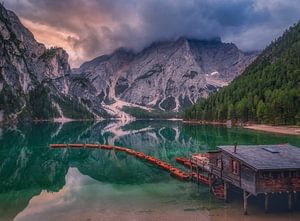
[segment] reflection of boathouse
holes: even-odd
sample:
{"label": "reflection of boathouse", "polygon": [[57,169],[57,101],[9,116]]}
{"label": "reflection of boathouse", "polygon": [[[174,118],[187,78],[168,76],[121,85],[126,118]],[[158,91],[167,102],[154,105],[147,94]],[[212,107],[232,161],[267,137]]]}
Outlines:
{"label": "reflection of boathouse", "polygon": [[[268,145],[248,146],[242,145],[240,146],[220,146],[218,151],[212,152],[205,154],[196,154],[192,156],[191,163],[192,163],[191,168],[193,168],[201,175],[201,171],[208,173],[212,191],[218,196],[226,200],[230,186],[234,186],[243,190],[244,202],[244,213],[247,214],[247,200],[250,195],[256,196],[260,194],[265,194],[265,210],[268,210],[269,194],[286,194],[289,209],[292,208],[293,195],[296,196],[297,192],[300,191],[300,148],[289,145]],[[221,188],[214,184],[221,182]]]}

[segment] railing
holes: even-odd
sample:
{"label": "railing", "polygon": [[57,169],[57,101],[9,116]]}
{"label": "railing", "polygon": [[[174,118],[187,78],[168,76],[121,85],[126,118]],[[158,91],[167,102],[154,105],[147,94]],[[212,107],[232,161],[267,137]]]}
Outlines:
{"label": "railing", "polygon": [[[192,165],[197,165],[195,166],[199,167],[204,170],[211,173],[212,171],[212,167],[210,163],[209,164],[209,159],[207,154],[197,154],[196,156],[192,156],[191,161]],[[202,158],[199,158],[200,157]]]}

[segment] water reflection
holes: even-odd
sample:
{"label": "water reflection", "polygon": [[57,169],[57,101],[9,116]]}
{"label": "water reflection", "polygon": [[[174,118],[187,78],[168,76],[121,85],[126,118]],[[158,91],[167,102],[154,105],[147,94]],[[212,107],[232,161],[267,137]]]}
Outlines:
{"label": "water reflection", "polygon": [[235,143],[242,144],[254,145],[259,144],[276,144],[289,143],[296,146],[300,147],[300,137],[298,136],[289,135],[273,134],[251,130],[240,128],[235,127],[231,128],[226,128],[226,126],[218,125],[220,126],[214,125],[193,125],[185,124],[183,127],[184,132],[189,136],[198,141],[200,146],[204,148],[215,149],[219,145],[231,145]]}
{"label": "water reflection", "polygon": [[15,221],[21,221],[44,220],[57,220],[57,218],[65,220],[85,220],[89,219],[96,220],[114,220],[122,218],[122,220],[143,220],[147,217],[152,216],[162,216],[159,218],[174,216],[170,213],[182,213],[182,210],[196,210],[191,213],[185,215],[194,221],[198,217],[203,215],[195,202],[191,200],[187,191],[184,191],[182,184],[170,179],[167,183],[162,183],[158,186],[151,183],[147,183],[140,185],[124,185],[99,182],[81,174],[76,168],[70,168],[66,176],[66,184],[58,193],[51,193],[43,191],[37,196],[33,197],[26,208],[16,216]]}
{"label": "water reflection", "polygon": [[[119,205],[124,211],[128,210],[131,215],[137,214],[141,211],[157,210],[162,207],[154,208],[150,204],[166,200],[164,211],[169,211],[166,207],[171,208],[175,211],[181,208],[197,208],[206,209],[217,205],[204,186],[199,192],[187,187],[194,184],[183,184],[171,178],[167,173],[123,153],[117,153],[112,151],[67,149],[53,150],[48,147],[50,143],[96,143],[111,144],[129,147],[157,157],[174,164],[176,156],[190,156],[190,154],[216,148],[216,146],[235,143],[246,144],[288,143],[300,146],[300,138],[280,135],[273,135],[235,128],[218,127],[214,126],[184,125],[180,122],[166,121],[136,121],[125,124],[114,121],[103,121],[101,122],[70,122],[65,124],[49,123],[24,124],[13,127],[2,128],[0,139],[0,220],[12,220],[15,216],[17,220],[41,220],[39,216],[45,211],[51,211],[45,207],[56,206],[55,212],[51,213],[52,220],[60,216],[63,211],[76,208],[90,206],[89,201],[79,201],[85,197],[93,203],[113,205],[117,210]],[[121,203],[114,205],[113,199],[120,200],[120,195],[114,193],[125,189],[131,190],[125,196],[132,199],[137,210],[132,211]],[[185,199],[184,203],[179,203],[176,199]],[[211,199],[212,203],[208,206],[207,199]],[[106,198],[101,198],[105,193],[109,193]],[[163,193],[167,193],[175,197],[167,196]],[[159,201],[151,201],[152,197]],[[177,207],[171,202],[176,202]],[[203,211],[198,216],[203,216]],[[151,194],[144,192],[149,190]],[[80,192],[80,197],[76,196]]]}
{"label": "water reflection", "polygon": [[15,217],[15,221],[22,220],[42,220],[46,214],[50,221],[55,219],[51,218],[48,216],[58,216],[62,212],[67,212],[63,209],[68,208],[78,200],[78,196],[76,195],[79,191],[84,185],[87,185],[93,180],[87,176],[81,175],[78,170],[74,168],[70,168],[66,176],[66,182],[63,188],[56,192],[51,192],[44,190],[38,195],[33,197],[30,201],[27,207]]}

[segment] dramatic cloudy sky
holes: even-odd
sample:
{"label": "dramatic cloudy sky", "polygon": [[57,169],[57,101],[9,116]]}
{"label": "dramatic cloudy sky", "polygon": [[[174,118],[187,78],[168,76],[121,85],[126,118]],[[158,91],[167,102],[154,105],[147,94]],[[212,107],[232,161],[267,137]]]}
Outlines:
{"label": "dramatic cloudy sky", "polygon": [[288,27],[300,19],[300,0],[4,0],[5,6],[15,12],[21,19],[24,25],[28,27],[34,34],[37,40],[49,46],[54,45],[64,47],[69,53],[72,66],[76,67],[84,61],[106,53],[110,53],[115,49],[122,46],[139,50],[154,41],[166,39],[173,39],[183,36],[198,38],[209,38],[219,36],[223,41],[236,43],[242,50],[256,50],[264,48],[271,41],[277,37]]}

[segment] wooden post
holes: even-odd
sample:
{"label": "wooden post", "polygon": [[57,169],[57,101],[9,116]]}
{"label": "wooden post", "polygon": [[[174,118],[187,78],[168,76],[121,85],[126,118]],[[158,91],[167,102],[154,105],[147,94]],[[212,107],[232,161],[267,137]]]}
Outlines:
{"label": "wooden post", "polygon": [[197,185],[199,185],[199,167],[197,165]]}
{"label": "wooden post", "polygon": [[292,193],[290,192],[288,192],[288,208],[290,212],[292,209]]}
{"label": "wooden post", "polygon": [[247,198],[247,193],[244,189],[243,194],[244,205],[243,203],[244,208],[244,215],[245,215],[249,214],[247,212],[247,200],[248,196]]}
{"label": "wooden post", "polygon": [[[298,201],[297,196],[297,192],[295,190],[293,195],[295,196],[293,196],[294,200],[294,204],[296,205],[300,204],[296,201]],[[296,207],[296,206],[295,205],[295,207]]]}
{"label": "wooden post", "polygon": [[212,191],[212,184],[211,173],[208,173],[209,181],[209,190],[211,194]]}
{"label": "wooden post", "polygon": [[269,202],[269,194],[267,193],[265,193],[265,212],[267,213],[268,212]]}
{"label": "wooden post", "polygon": [[227,202],[228,196],[228,184],[225,180],[224,183],[224,198],[225,202]]}
{"label": "wooden post", "polygon": [[193,180],[193,174],[192,173],[193,171],[192,167],[193,169],[192,164],[192,158],[190,158],[190,179]]}

